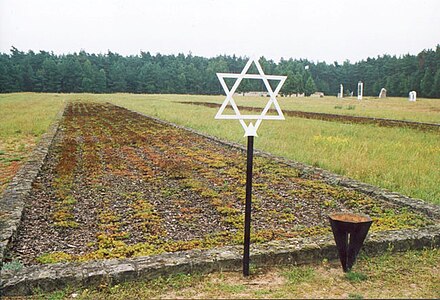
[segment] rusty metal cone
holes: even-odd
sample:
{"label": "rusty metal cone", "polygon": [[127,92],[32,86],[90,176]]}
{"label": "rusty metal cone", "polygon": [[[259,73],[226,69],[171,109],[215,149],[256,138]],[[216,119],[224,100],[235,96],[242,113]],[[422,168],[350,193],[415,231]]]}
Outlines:
{"label": "rusty metal cone", "polygon": [[337,213],[329,215],[329,218],[342,266],[344,272],[350,271],[354,264],[357,256],[364,242],[372,222],[371,218],[368,216],[349,213]]}

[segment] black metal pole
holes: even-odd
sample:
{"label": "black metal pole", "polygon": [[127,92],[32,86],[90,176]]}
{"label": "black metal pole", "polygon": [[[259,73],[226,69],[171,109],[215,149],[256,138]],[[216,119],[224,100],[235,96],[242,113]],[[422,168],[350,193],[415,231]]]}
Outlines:
{"label": "black metal pole", "polygon": [[243,267],[243,276],[249,276],[249,270],[250,234],[251,212],[252,183],[253,161],[253,148],[254,136],[248,136],[247,149],[247,162],[246,185],[246,192],[245,215],[244,242]]}

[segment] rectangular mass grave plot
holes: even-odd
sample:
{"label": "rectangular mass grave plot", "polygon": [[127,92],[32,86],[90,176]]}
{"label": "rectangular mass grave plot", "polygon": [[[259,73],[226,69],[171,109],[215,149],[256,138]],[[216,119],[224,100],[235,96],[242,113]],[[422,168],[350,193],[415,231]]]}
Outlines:
{"label": "rectangular mass grave plot", "polygon": [[[21,224],[7,258],[28,265],[101,259],[125,258],[196,249],[206,249],[242,243],[244,217],[245,155],[243,150],[171,125],[151,119],[126,109],[108,104],[74,102],[68,105],[43,167],[26,199]],[[256,155],[254,166],[252,229],[251,241],[255,243],[332,234],[327,217],[331,213],[342,211],[367,214],[373,219],[372,232],[424,227],[435,224],[439,220],[422,212],[371,196],[347,187],[331,185],[318,172],[310,173],[265,155]]]}

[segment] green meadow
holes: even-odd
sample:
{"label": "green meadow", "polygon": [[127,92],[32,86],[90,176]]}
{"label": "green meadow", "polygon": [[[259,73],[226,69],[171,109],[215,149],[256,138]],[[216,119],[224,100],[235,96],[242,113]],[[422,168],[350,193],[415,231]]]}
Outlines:
{"label": "green meadow", "polygon": [[65,96],[53,94],[20,93],[16,94],[0,94],[0,194],[6,187],[34,147],[38,141],[39,137],[45,132],[63,106],[66,100]]}
{"label": "green meadow", "polygon": [[[286,121],[262,121],[254,147],[274,154],[329,170],[336,173],[413,197],[440,204],[440,133],[436,131],[423,131],[407,128],[381,127],[369,124],[352,124],[291,117],[286,117]],[[225,96],[177,95],[96,94],[52,94],[18,93],[0,95],[0,150],[3,157],[26,156],[27,144],[33,144],[45,130],[66,101],[100,101],[109,102],[228,140],[244,144],[243,130],[236,120],[214,120],[217,109],[196,105],[183,104],[178,102],[212,102],[221,103]],[[403,98],[372,99],[359,101],[355,99],[338,99],[334,97],[323,98],[279,98],[281,109],[335,113],[440,123],[440,99],[420,99],[415,103]],[[263,106],[267,98],[258,98],[236,97],[238,104],[252,106]],[[15,143],[22,139],[21,147]]]}
{"label": "green meadow", "polygon": [[[411,102],[404,98],[390,97],[382,99],[371,97],[365,97],[360,101],[355,97],[350,97],[339,99],[334,96],[327,96],[322,98],[314,97],[276,97],[283,110],[288,110],[336,114],[382,118],[433,123],[440,123],[440,107],[438,99],[432,99],[420,98],[415,102]],[[246,106],[263,107],[267,102],[267,98],[261,97],[249,97],[235,96],[234,99],[238,105]],[[203,102],[222,103],[225,97],[223,96],[191,96],[189,101]],[[183,101],[186,101],[185,96],[179,95],[174,95]]]}

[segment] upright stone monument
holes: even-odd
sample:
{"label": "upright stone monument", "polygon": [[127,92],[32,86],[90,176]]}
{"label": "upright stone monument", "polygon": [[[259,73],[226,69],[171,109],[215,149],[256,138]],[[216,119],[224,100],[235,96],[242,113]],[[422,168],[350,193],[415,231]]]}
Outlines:
{"label": "upright stone monument", "polygon": [[416,91],[410,91],[409,94],[409,101],[414,102],[416,101],[417,95]]}
{"label": "upright stone monument", "polygon": [[387,90],[384,88],[382,88],[379,94],[379,98],[386,98],[387,96]]}
{"label": "upright stone monument", "polygon": [[340,84],[340,92],[338,94],[338,98],[343,98],[343,86],[344,85]]}
{"label": "upright stone monument", "polygon": [[362,100],[363,94],[363,82],[359,81],[358,84],[357,98],[358,100]]}

